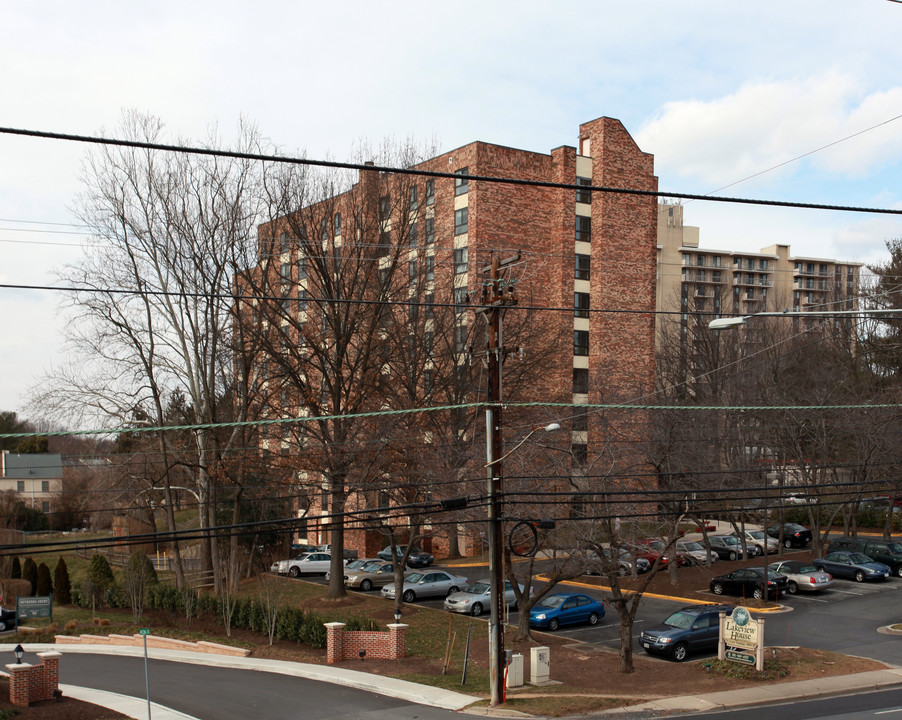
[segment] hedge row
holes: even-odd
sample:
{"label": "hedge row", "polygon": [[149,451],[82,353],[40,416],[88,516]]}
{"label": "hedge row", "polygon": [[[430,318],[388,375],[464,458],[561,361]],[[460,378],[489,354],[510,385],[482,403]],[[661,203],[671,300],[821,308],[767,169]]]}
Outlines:
{"label": "hedge row", "polygon": [[[189,595],[166,583],[156,583],[148,586],[146,608],[188,615],[187,599],[191,608],[191,616],[207,616],[222,619],[222,599],[206,592],[196,595],[191,590]],[[275,638],[304,643],[312,647],[322,648],[326,646],[325,619],[313,611],[306,611],[298,607],[282,606],[276,615]],[[268,634],[267,613],[264,604],[254,599],[237,599],[231,618],[232,627]],[[117,583],[104,590],[103,601],[108,608],[131,608],[130,599],[122,586]],[[379,630],[378,624],[371,619],[352,618],[345,620],[347,630]],[[84,607],[91,607],[91,596],[87,588],[72,588],[72,603]]]}

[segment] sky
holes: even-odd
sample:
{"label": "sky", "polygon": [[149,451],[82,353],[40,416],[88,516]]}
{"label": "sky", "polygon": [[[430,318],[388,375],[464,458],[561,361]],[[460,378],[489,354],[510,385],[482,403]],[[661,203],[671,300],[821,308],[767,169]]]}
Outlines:
{"label": "sky", "polygon": [[[902,4],[886,0],[800,0],[738,4],[721,0],[553,2],[457,0],[453,3],[355,1],[240,4],[231,0],[153,3],[55,2],[6,4],[0,48],[0,126],[87,135],[112,134],[127,109],[159,116],[172,139],[198,144],[214,125],[225,140],[235,139],[242,117],[286,152],[303,151],[310,157],[349,160],[354,146],[387,138],[433,140],[442,152],[478,140],[546,153],[561,145],[576,145],[579,124],[603,116],[619,118],[643,150],[653,154],[661,191],[902,209],[902,42]],[[62,264],[77,262],[88,238],[73,222],[84,145],[0,135],[0,284],[53,286]],[[685,208],[685,224],[699,226],[703,248],[756,250],[775,243],[790,243],[793,254],[871,263],[886,259],[885,241],[902,236],[900,216],[770,208],[692,201]],[[28,394],[49,373],[75,361],[60,338],[68,318],[55,291],[0,288],[3,342],[0,346],[0,410],[25,411]]]}

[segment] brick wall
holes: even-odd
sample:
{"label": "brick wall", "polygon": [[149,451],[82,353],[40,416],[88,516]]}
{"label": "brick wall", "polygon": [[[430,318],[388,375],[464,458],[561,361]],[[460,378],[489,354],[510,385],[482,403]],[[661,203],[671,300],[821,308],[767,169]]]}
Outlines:
{"label": "brick wall", "polygon": [[24,663],[7,665],[10,677],[10,702],[14,705],[24,707],[33,702],[52,699],[59,684],[59,660],[61,653],[51,651],[37,654],[42,664],[35,666]]}
{"label": "brick wall", "polygon": [[365,657],[375,659],[399,659],[406,656],[406,632],[408,624],[388,624],[388,632],[370,631],[354,631],[346,632],[344,623],[325,623],[327,631],[327,663],[332,664],[346,660],[359,659],[361,650],[365,650]]}

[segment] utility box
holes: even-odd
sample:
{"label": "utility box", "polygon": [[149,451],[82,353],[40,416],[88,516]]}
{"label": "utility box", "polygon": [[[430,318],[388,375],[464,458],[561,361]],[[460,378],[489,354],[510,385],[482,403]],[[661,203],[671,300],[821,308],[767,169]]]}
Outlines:
{"label": "utility box", "polygon": [[537,685],[545,684],[550,682],[550,649],[546,646],[531,648],[530,684]]}
{"label": "utility box", "polygon": [[513,688],[524,686],[523,658],[523,654],[513,654],[507,670],[506,688]]}

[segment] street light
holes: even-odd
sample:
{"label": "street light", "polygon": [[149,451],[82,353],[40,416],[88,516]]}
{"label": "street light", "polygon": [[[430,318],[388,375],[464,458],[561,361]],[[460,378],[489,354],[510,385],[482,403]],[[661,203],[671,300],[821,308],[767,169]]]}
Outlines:
{"label": "street light", "polygon": [[17,644],[13,651],[16,659],[16,664],[21,664],[24,654],[24,649],[21,644]]}
{"label": "street light", "polygon": [[502,462],[521,446],[537,431],[553,432],[560,429],[560,424],[555,422],[544,426],[534,426],[526,436],[510,450],[495,459],[495,449],[502,447],[501,430],[498,413],[490,406],[486,412],[487,434],[487,463],[488,533],[490,589],[489,657],[490,703],[493,707],[502,703],[505,669],[505,657],[503,633],[504,599],[504,584],[502,558],[501,511]]}
{"label": "street light", "polygon": [[902,315],[902,309],[845,310],[829,311],[791,311],[786,309],[778,312],[764,312],[714,319],[708,323],[709,329],[714,330],[729,329],[746,323],[750,318],[765,317],[784,317],[803,318],[820,317],[824,318],[850,316],[870,317],[876,315]]}

